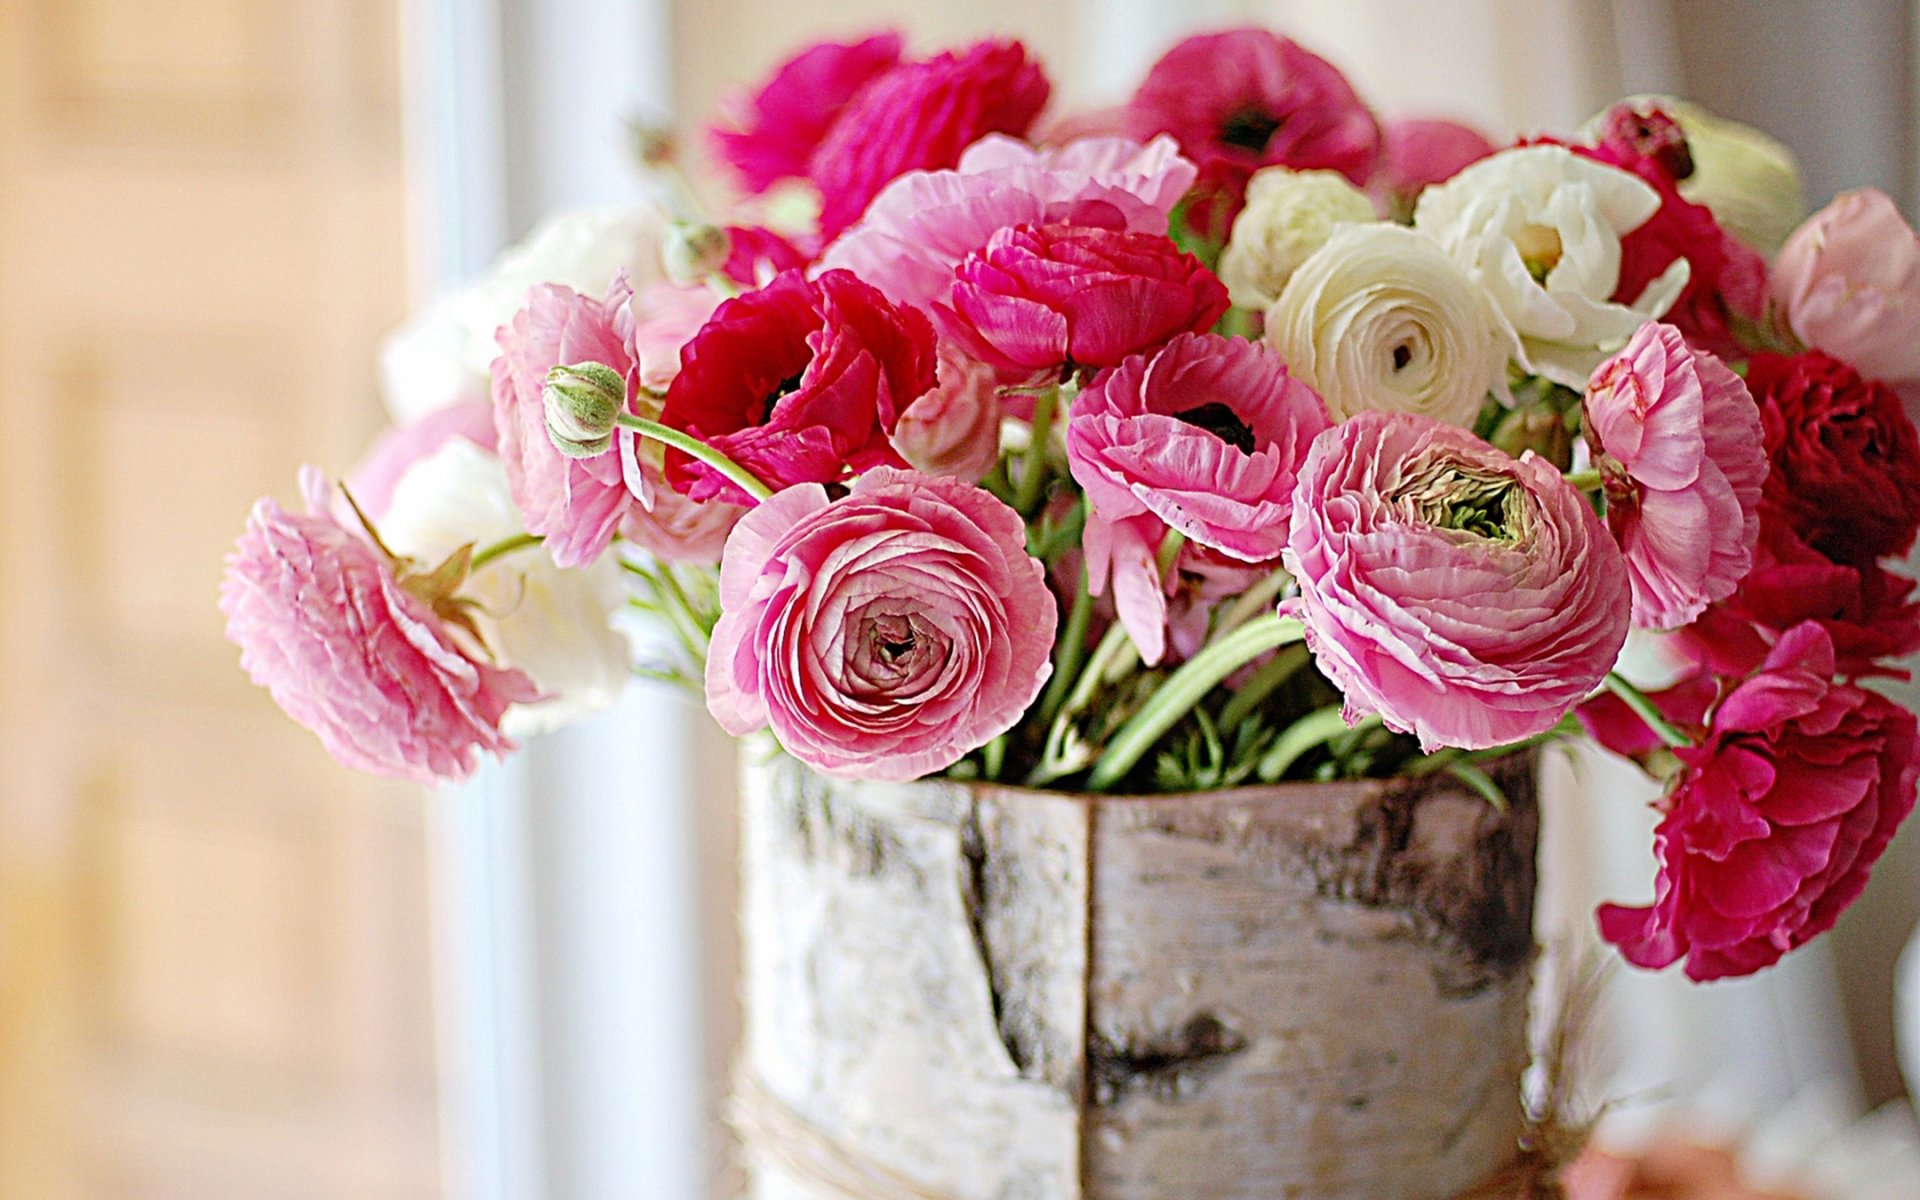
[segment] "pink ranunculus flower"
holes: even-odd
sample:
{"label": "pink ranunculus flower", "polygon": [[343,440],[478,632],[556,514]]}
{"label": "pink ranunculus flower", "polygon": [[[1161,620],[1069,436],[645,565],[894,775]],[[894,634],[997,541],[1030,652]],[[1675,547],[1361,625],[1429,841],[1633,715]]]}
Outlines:
{"label": "pink ranunculus flower", "polygon": [[1027,555],[1022,518],[987,492],[962,481],[880,467],[855,481],[848,496],[831,502],[819,484],[789,487],[744,516],[727,543],[720,580],[721,617],[713,633],[707,676],[708,706],[723,728],[737,736],[768,725],[791,755],[825,773],[857,778],[903,781],[943,769],[1015,725],[1048,677],[1057,613],[1041,564]]}
{"label": "pink ranunculus flower", "polygon": [[1411,198],[1427,185],[1446,181],[1465,167],[1495,152],[1497,148],[1481,131],[1459,122],[1437,118],[1409,118],[1387,122],[1383,127],[1384,159],[1382,166],[1383,181],[1392,196]]}
{"label": "pink ranunculus flower", "polygon": [[655,504],[651,510],[634,507],[621,526],[622,535],[663,562],[713,564],[720,562],[726,539],[747,509],[717,500],[695,502],[662,485],[657,468],[649,464],[643,467],[653,476]]}
{"label": "pink ranunculus flower", "polygon": [[1002,229],[1023,224],[1069,223],[1164,234],[1172,211],[1196,178],[1195,165],[1180,156],[1172,138],[1160,137],[1144,144],[1123,138],[1089,138],[1054,149],[1038,150],[1007,137],[989,136],[968,149],[953,170],[911,172],[893,182],[877,196],[860,222],[845,232],[822,254],[820,269],[849,269],[897,302],[924,307],[947,300],[955,267]]}
{"label": "pink ranunculus flower", "polygon": [[1808,622],[1783,635],[1759,671],[1735,688],[1711,713],[1704,743],[1673,751],[1682,765],[1673,788],[1659,804],[1664,814],[1654,837],[1659,870],[1652,904],[1641,908],[1606,904],[1597,913],[1602,934],[1635,965],[1658,969],[1685,957],[1687,976],[1698,981],[1752,974],[1828,929],[1863,890],[1871,868],[1913,806],[1920,773],[1920,743],[1914,715],[1872,692],[1832,681],[1836,665],[1831,640],[1821,627]]}
{"label": "pink ranunculus flower", "polygon": [[400,480],[413,465],[453,439],[463,439],[488,452],[494,452],[498,443],[491,406],[485,400],[477,399],[452,403],[424,414],[410,424],[388,431],[372,446],[346,482],[357,504],[375,520],[385,511]]}
{"label": "pink ranunculus flower", "polygon": [[747,190],[761,193],[783,178],[805,177],[811,157],[850,100],[866,85],[897,66],[903,43],[898,33],[885,32],[851,43],[816,42],[780,65],[756,93],[735,96],[722,104],[722,121],[708,131],[717,156],[731,166]]}
{"label": "pink ranunculus flower", "polygon": [[1112,522],[1149,512],[1190,540],[1251,564],[1278,558],[1285,545],[1294,485],[1310,444],[1332,422],[1320,397],[1289,374],[1276,355],[1263,344],[1209,334],[1182,334],[1156,354],[1134,356],[1101,375],[1076,398],[1067,422],[1067,450],[1070,469],[1100,516]]}
{"label": "pink ranunculus flower", "polygon": [[1633,595],[1633,623],[1644,628],[1669,629],[1688,623],[1712,603],[1730,596],[1751,568],[1759,532],[1759,504],[1768,469],[1759,412],[1743,381],[1717,358],[1691,348],[1678,330],[1667,324],[1649,323],[1593,374],[1585,399],[1585,428],[1605,480],[1607,522],[1626,559]]}
{"label": "pink ranunculus flower", "polygon": [[942,169],[957,165],[965,149],[989,133],[1023,137],[1046,102],[1051,88],[1042,70],[1017,40],[988,40],[888,70],[854,96],[815,149],[807,173],[823,194],[819,233],[829,239],[860,218],[871,200],[890,182],[909,171]]}
{"label": "pink ranunculus flower", "polygon": [[525,674],[493,666],[479,650],[460,639],[427,599],[408,590],[381,552],[334,517],[326,479],[310,467],[301,474],[308,513],[288,513],[270,499],[259,500],[228,564],[220,595],[228,638],[242,649],[242,666],[294,720],[315,732],[336,760],[354,769],[426,783],[466,778],[482,752],[502,754],[515,748],[499,727],[508,706],[540,698]]}
{"label": "pink ranunculus flower", "polygon": [[1169,617],[1168,582],[1159,565],[1158,554],[1169,529],[1153,515],[1144,513],[1112,521],[1095,512],[1088,514],[1081,538],[1090,592],[1096,596],[1110,596],[1115,614],[1146,666],[1156,666],[1166,654]]}
{"label": "pink ranunculus flower", "polygon": [[1377,712],[1391,728],[1416,734],[1424,747],[1490,748],[1546,731],[1585,697],[1613,666],[1627,633],[1630,592],[1624,560],[1591,507],[1551,464],[1528,453],[1516,461],[1457,427],[1406,413],[1363,412],[1318,437],[1300,471],[1284,562],[1298,583],[1300,596],[1292,603],[1321,669],[1345,694],[1349,719]]}
{"label": "pink ranunculus flower", "polygon": [[549,436],[543,394],[548,373],[554,367],[589,362],[604,365],[632,383],[634,365],[623,326],[628,295],[626,281],[617,278],[604,303],[557,285],[538,285],[529,291],[525,306],[496,335],[501,352],[492,365],[492,401],[499,453],[528,532],[541,535],[556,564],[567,568],[591,562],[606,550],[635,499],[627,489],[618,454],[572,459],[555,448]]}
{"label": "pink ranunculus flower", "polygon": [[1226,288],[1207,268],[1164,235],[1058,224],[1004,229],[956,269],[950,306],[935,306],[944,333],[992,365],[1014,375],[1056,370],[1067,365],[1111,367],[1130,355],[1153,349],[1181,333],[1208,330],[1230,305]]}
{"label": "pink ranunculus flower", "polygon": [[1773,294],[1794,333],[1804,342],[1850,364],[1868,378],[1904,385],[1920,384],[1920,240],[1888,195],[1871,188],[1842,194],[1800,227],[1781,250],[1772,273]]}
{"label": "pink ranunculus flower", "polygon": [[937,380],[933,389],[908,405],[900,417],[891,437],[894,447],[912,467],[928,475],[949,476],[976,483],[990,471],[999,457],[1003,408],[998,392],[999,380],[992,368],[963,354],[944,341],[937,351]]}

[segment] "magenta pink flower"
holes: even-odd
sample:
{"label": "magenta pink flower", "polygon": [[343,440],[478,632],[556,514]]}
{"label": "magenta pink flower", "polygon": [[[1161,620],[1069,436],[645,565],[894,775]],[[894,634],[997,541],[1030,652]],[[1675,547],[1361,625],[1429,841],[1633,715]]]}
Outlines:
{"label": "magenta pink flower", "polygon": [[[935,384],[935,337],[931,326],[919,310],[895,305],[847,271],[828,271],[810,282],[797,272],[783,273],[763,288],[726,301],[681,351],[681,369],[669,387],[661,421],[702,439],[774,489],[805,482],[831,483],[878,465],[905,465],[889,440],[903,410]],[[746,506],[752,499],[715,470],[675,449],[665,459],[665,476],[674,488],[698,502],[715,498]]]}
{"label": "magenta pink flower", "polygon": [[1332,424],[1323,402],[1309,387],[1290,377],[1276,355],[1263,344],[1209,334],[1182,334],[1153,356],[1135,355],[1100,376],[1076,398],[1067,422],[1068,466],[1100,517],[1113,522],[1149,512],[1190,539],[1247,563],[1277,559],[1287,540],[1287,527],[1298,470],[1314,438]]}
{"label": "magenta pink flower", "polygon": [[882,187],[909,171],[954,167],[967,147],[989,133],[1024,136],[1047,100],[1051,85],[1019,41],[989,41],[898,67],[876,78],[850,101],[811,155],[807,174],[822,191],[821,235],[829,239],[857,220]]}
{"label": "magenta pink flower", "polygon": [[1798,229],[1779,252],[1772,278],[1773,293],[1794,333],[1804,342],[1850,364],[1864,376],[1896,384],[1920,384],[1920,240],[1889,197],[1874,188],[1842,194]]}
{"label": "magenta pink flower", "polygon": [[635,499],[626,488],[618,455],[571,459],[554,447],[548,434],[543,393],[548,372],[555,366],[590,362],[604,365],[631,381],[634,368],[624,326],[628,291],[624,278],[617,279],[604,302],[593,300],[560,285],[543,284],[530,289],[525,306],[495,335],[502,352],[492,363],[492,401],[499,453],[528,532],[546,537],[545,546],[558,566],[572,567],[590,563],[606,550]]}
{"label": "magenta pink flower", "polygon": [[1704,743],[1674,751],[1683,768],[1661,806],[1664,815],[1654,837],[1660,867],[1650,907],[1602,906],[1597,914],[1602,935],[1636,965],[1657,969],[1685,957],[1687,976],[1700,981],[1754,973],[1826,930],[1862,892],[1871,868],[1914,805],[1920,746],[1913,714],[1866,690],[1834,682],[1834,649],[1825,631],[1809,622],[1786,633],[1758,672],[1734,689],[1712,712]]}
{"label": "magenta pink flower", "polygon": [[1186,155],[1200,164],[1202,190],[1224,202],[1223,234],[1253,172],[1264,166],[1334,170],[1363,187],[1375,168],[1381,137],[1377,122],[1343,75],[1325,60],[1263,28],[1249,27],[1191,37],[1175,45],[1155,64],[1131,100],[1130,117],[1135,136],[1173,135]]}
{"label": "magenta pink flower", "polygon": [[1179,333],[1207,331],[1230,305],[1224,285],[1194,257],[1163,236],[1067,224],[1004,229],[956,269],[950,307],[936,307],[944,331],[984,361],[1013,374],[1056,370],[1068,364],[1101,367],[1160,346]]}
{"label": "magenta pink flower", "polygon": [[1345,694],[1349,720],[1377,711],[1389,727],[1416,734],[1424,747],[1489,748],[1546,731],[1582,700],[1613,666],[1627,633],[1630,591],[1623,557],[1584,498],[1546,461],[1529,454],[1516,461],[1457,427],[1406,413],[1363,412],[1318,437],[1308,455],[1295,492],[1285,563],[1300,587],[1294,606],[1321,669]]}
{"label": "magenta pink flower", "polygon": [[762,192],[781,179],[806,177],[812,156],[849,101],[870,82],[897,66],[902,44],[898,33],[886,32],[853,43],[815,43],[780,65],[759,91],[734,97],[722,104],[723,121],[709,130],[716,156],[731,165],[748,192]]}
{"label": "magenta pink flower", "polygon": [[295,721],[314,731],[336,760],[354,769],[427,783],[465,778],[474,770],[480,751],[502,754],[515,747],[498,729],[508,705],[539,699],[539,693],[525,674],[495,667],[458,637],[428,599],[409,590],[375,546],[346,528],[331,514],[327,481],[310,467],[301,473],[308,514],[286,513],[272,499],[259,500],[228,564],[220,595],[228,639],[242,648],[241,665]]}
{"label": "magenta pink flower", "polygon": [[1384,155],[1379,182],[1393,202],[1408,208],[1423,188],[1447,180],[1467,166],[1495,152],[1496,146],[1479,130],[1451,120],[1431,118],[1414,118],[1387,122],[1383,130]]}
{"label": "magenta pink flower", "polygon": [[708,705],[721,726],[737,736],[768,725],[791,755],[823,772],[855,778],[905,780],[945,768],[1015,725],[1048,677],[1057,614],[1039,562],[1025,554],[1025,526],[1018,514],[971,483],[882,468],[861,476],[846,497],[832,502],[818,485],[792,486],[745,515],[728,541],[721,571],[721,617],[713,633],[707,676]]}
{"label": "magenta pink flower", "polygon": [[970,359],[944,341],[938,349],[936,386],[905,408],[891,436],[894,447],[913,468],[929,475],[949,476],[975,483],[985,476],[999,458],[1003,407],[998,394],[999,380],[990,367]]}
{"label": "magenta pink flower", "polygon": [[1759,531],[1758,505],[1768,470],[1758,409],[1742,380],[1714,356],[1691,349],[1677,328],[1651,322],[1594,372],[1585,400],[1586,431],[1605,479],[1608,524],[1625,557],[1633,594],[1632,622],[1646,628],[1671,629],[1695,619],[1710,603],[1729,597],[1751,568]]}
{"label": "magenta pink flower", "polygon": [[910,172],[887,186],[874,200],[861,220],[825,250],[821,267],[849,269],[897,302],[924,307],[948,299],[955,267],[1002,229],[1023,224],[1069,223],[1165,234],[1171,212],[1195,180],[1195,168],[1165,136],[1144,145],[1124,138],[1087,139],[1053,150],[1037,150],[1005,137],[989,136],[965,151],[956,169]]}

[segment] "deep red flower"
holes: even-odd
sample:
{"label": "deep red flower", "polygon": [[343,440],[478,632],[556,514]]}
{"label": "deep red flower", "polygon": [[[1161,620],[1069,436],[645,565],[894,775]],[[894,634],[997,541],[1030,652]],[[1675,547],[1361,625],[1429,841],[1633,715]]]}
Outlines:
{"label": "deep red flower", "polygon": [[1660,869],[1650,907],[1602,906],[1597,914],[1602,935],[1636,965],[1659,969],[1685,957],[1687,976],[1700,981],[1754,973],[1828,929],[1863,890],[1870,870],[1914,805],[1920,743],[1914,715],[1876,694],[1832,680],[1836,665],[1829,635],[1814,623],[1789,630],[1758,670],[1714,708],[1704,743],[1675,750],[1682,769],[1660,806],[1665,814],[1654,835]]}
{"label": "deep red flower", "polygon": [[[877,465],[905,465],[889,439],[903,409],[935,383],[935,337],[930,323],[916,308],[895,305],[849,272],[836,270],[809,281],[798,271],[784,272],[762,288],[724,302],[681,352],[681,368],[668,390],[662,421],[708,442],[774,489],[804,482],[830,483]],[[695,499],[750,505],[751,498],[711,468],[678,451],[668,451],[664,472],[672,488]]]}
{"label": "deep red flower", "polygon": [[1208,331],[1230,304],[1224,285],[1196,259],[1163,235],[1066,224],[1017,226],[1002,230],[957,267],[950,305],[936,307],[944,331],[985,361],[1015,376],[1055,370],[1069,364],[1104,367],[1163,345],[1179,333]]}
{"label": "deep red flower", "polygon": [[1805,542],[1837,562],[1864,565],[1911,548],[1920,525],[1920,438],[1897,393],[1881,381],[1864,379],[1852,367],[1820,351],[1809,351],[1798,355],[1756,354],[1749,363],[1748,386],[1760,407],[1765,444],[1772,465],[1764,494]]}
{"label": "deep red flower", "polygon": [[852,43],[816,43],[783,63],[756,92],[734,97],[723,105],[722,121],[709,129],[715,155],[731,166],[748,192],[761,192],[783,178],[806,177],[809,160],[846,105],[866,84],[897,66],[902,44],[898,33],[886,32]]}
{"label": "deep red flower", "polygon": [[1157,61],[1129,103],[1128,124],[1138,138],[1169,133],[1200,167],[1199,202],[1216,210],[1202,219],[1216,226],[1220,241],[1241,204],[1248,178],[1262,166],[1336,170],[1360,187],[1369,181],[1382,147],[1379,124],[1338,69],[1295,43],[1262,28],[1250,27],[1191,37],[1176,45]]}
{"label": "deep red flower", "polygon": [[849,103],[811,155],[807,173],[822,192],[821,237],[827,241],[858,219],[874,196],[893,179],[912,171],[954,168],[966,148],[990,132],[1020,137],[1028,131],[1049,96],[1051,84],[1020,42],[991,40],[898,67],[874,80]]}

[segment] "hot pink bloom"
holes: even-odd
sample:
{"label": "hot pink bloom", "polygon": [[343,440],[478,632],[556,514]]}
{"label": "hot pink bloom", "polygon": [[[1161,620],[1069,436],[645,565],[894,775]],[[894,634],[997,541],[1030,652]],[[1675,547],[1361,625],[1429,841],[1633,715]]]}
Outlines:
{"label": "hot pink bloom", "polygon": [[1661,807],[1665,815],[1654,835],[1660,870],[1649,907],[1603,905],[1598,914],[1601,932],[1635,965],[1658,969],[1686,957],[1686,974],[1696,981],[1751,974],[1828,929],[1864,888],[1870,869],[1914,805],[1920,743],[1914,715],[1873,693],[1832,681],[1836,665],[1831,643],[1823,629],[1808,623],[1786,633],[1758,673],[1734,689],[1712,714],[1704,744],[1675,750],[1683,769]]}
{"label": "hot pink bloom", "polygon": [[[756,288],[785,270],[806,268],[810,259],[810,253],[775,231],[761,226],[730,226],[723,228],[728,238],[729,254],[719,269],[722,275],[745,288]],[[812,249],[819,249],[816,241]]]}
{"label": "hot pink bloom", "polygon": [[1516,461],[1457,427],[1405,413],[1364,412],[1318,437],[1301,470],[1284,561],[1301,589],[1295,606],[1321,670],[1345,693],[1350,719],[1377,711],[1390,727],[1418,735],[1423,747],[1487,748],[1541,733],[1578,704],[1613,666],[1627,633],[1630,593],[1624,561],[1593,510],[1550,464],[1529,454]]}
{"label": "hot pink bloom", "polygon": [[483,400],[460,401],[429,412],[409,425],[388,431],[377,441],[346,481],[357,504],[376,521],[387,508],[399,480],[413,464],[427,457],[454,438],[461,438],[489,452],[496,451],[497,439],[491,406]]}
{"label": "hot pink bloom", "polygon": [[1343,75],[1325,60],[1266,29],[1249,27],[1191,37],[1174,46],[1154,65],[1132,99],[1129,112],[1136,137],[1169,133],[1200,166],[1202,190],[1217,195],[1225,206],[1222,233],[1232,219],[1251,173],[1265,166],[1334,170],[1363,187],[1375,168],[1381,137],[1377,122]]}
{"label": "hot pink bloom", "polygon": [[546,537],[545,545],[557,565],[572,568],[592,561],[605,551],[634,501],[624,481],[618,455],[576,459],[561,454],[548,435],[543,393],[548,373],[554,366],[596,362],[631,380],[633,364],[622,324],[628,294],[624,278],[617,280],[603,304],[559,285],[540,284],[529,291],[526,304],[495,336],[502,353],[492,363],[492,401],[499,452],[528,532]]}
{"label": "hot pink bloom", "polygon": [[709,707],[723,728],[737,736],[769,724],[788,753],[823,772],[856,778],[906,780],[947,767],[1016,724],[1047,678],[1057,616],[1040,563],[1025,554],[1025,525],[1017,513],[971,483],[882,468],[855,480],[849,495],[832,503],[817,484],[792,487],[746,514],[727,543],[721,574],[722,615],[714,631],[706,676]]}
{"label": "hot pink bloom", "polygon": [[1431,118],[1416,118],[1387,122],[1383,130],[1384,155],[1379,182],[1393,201],[1407,207],[1423,188],[1447,180],[1467,166],[1494,153],[1496,146],[1478,130],[1454,121]]}
{"label": "hot pink bloom", "polygon": [[1767,470],[1758,410],[1744,383],[1718,359],[1689,347],[1677,328],[1650,322],[1616,355],[1596,369],[1585,396],[1585,427],[1606,481],[1607,523],[1624,553],[1633,592],[1633,623],[1646,628],[1669,629],[1690,622],[1711,603],[1728,597],[1750,569],[1759,532],[1758,508]]}
{"label": "hot pink bloom", "polygon": [[[669,388],[661,420],[710,444],[774,489],[804,482],[833,482],[878,465],[905,465],[889,439],[904,408],[935,384],[935,339],[931,325],[917,309],[897,306],[847,271],[828,271],[812,282],[795,272],[784,273],[762,288],[724,302],[681,352],[681,369]],[[666,455],[666,477],[675,489],[695,500],[719,499],[745,506],[751,499],[716,471],[676,450]]]}
{"label": "hot pink bloom", "polygon": [[1003,408],[998,395],[998,380],[991,368],[959,353],[950,344],[942,342],[938,352],[937,382],[935,388],[910,404],[902,414],[892,436],[893,446],[913,468],[929,475],[949,476],[977,483],[998,461]]}
{"label": "hot pink bloom", "polygon": [[1889,197],[1872,188],[1842,194],[1793,233],[1774,265],[1773,292],[1795,334],[1806,343],[1849,363],[1865,376],[1897,384],[1920,383],[1920,241]]}
{"label": "hot pink bloom", "polygon": [[944,331],[990,364],[1015,374],[1054,370],[1067,364],[1110,367],[1130,355],[1155,348],[1180,333],[1208,330],[1230,305],[1226,289],[1195,257],[1182,251],[1166,236],[1069,225],[1018,226],[1001,231],[957,268],[949,307],[936,307]]}
{"label": "hot pink bloom", "polygon": [[1172,139],[1160,137],[1145,145],[1123,138],[1087,139],[1053,150],[1038,150],[1004,137],[987,137],[967,150],[954,170],[912,172],[894,181],[876,197],[862,219],[825,250],[821,267],[849,269],[897,302],[924,307],[948,299],[955,267],[1004,228],[1025,224],[1069,223],[1165,234],[1170,214],[1195,179],[1195,166],[1179,155]]}
{"label": "hot pink bloom", "polygon": [[874,80],[851,100],[812,154],[807,173],[822,192],[821,235],[829,239],[857,220],[882,187],[907,172],[956,166],[966,148],[989,133],[1024,136],[1048,98],[1051,85],[1018,41],[982,41],[960,51],[949,51],[923,61],[902,65]]}
{"label": "hot pink bloom", "polygon": [[1247,563],[1277,559],[1286,542],[1292,496],[1299,468],[1313,439],[1332,424],[1323,402],[1310,388],[1294,379],[1266,345],[1235,338],[1182,334],[1153,356],[1137,355],[1099,376],[1074,402],[1067,426],[1068,465],[1098,514],[1110,522],[1149,512],[1193,541]]}
{"label": "hot pink bloom", "polygon": [[869,83],[897,66],[902,44],[898,33],[886,32],[852,43],[817,43],[784,62],[756,93],[734,97],[722,105],[724,122],[709,130],[716,155],[732,166],[749,192],[761,192],[783,178],[806,177],[810,158],[850,100]]}
{"label": "hot pink bloom", "polygon": [[479,751],[502,754],[515,747],[498,729],[508,705],[539,699],[538,691],[524,673],[496,668],[457,639],[428,601],[408,591],[371,543],[342,526],[330,511],[327,481],[310,467],[301,476],[309,513],[289,514],[270,499],[259,500],[228,564],[220,595],[228,639],[242,648],[242,666],[295,721],[313,730],[336,760],[354,769],[427,783],[464,778],[474,770]]}

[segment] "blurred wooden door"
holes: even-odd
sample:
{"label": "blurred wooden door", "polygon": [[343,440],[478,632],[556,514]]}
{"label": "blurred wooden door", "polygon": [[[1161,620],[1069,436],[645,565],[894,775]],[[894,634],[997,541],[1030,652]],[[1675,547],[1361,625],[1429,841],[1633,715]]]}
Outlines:
{"label": "blurred wooden door", "polygon": [[398,0],[0,0],[0,1171],[0,1200],[425,1197],[440,1191],[422,796],[351,780],[242,677],[215,608],[220,561],[257,493],[291,497],[301,459],[344,468],[375,424],[373,343],[405,301]]}

